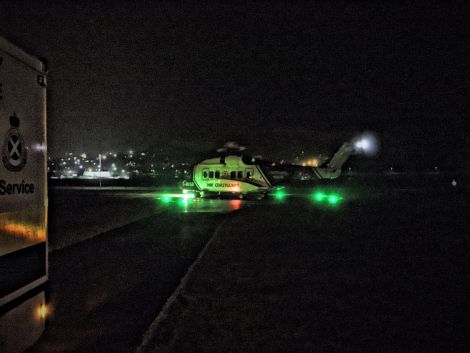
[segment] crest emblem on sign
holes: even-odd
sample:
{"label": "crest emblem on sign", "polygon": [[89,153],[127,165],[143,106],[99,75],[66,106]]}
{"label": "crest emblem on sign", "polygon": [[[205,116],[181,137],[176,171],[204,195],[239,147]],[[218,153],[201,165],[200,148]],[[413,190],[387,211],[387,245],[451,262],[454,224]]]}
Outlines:
{"label": "crest emblem on sign", "polygon": [[2,161],[6,169],[10,171],[15,172],[21,171],[24,167],[26,163],[27,159],[27,151],[26,147],[24,143],[24,139],[19,130],[20,121],[14,112],[13,116],[10,116],[10,128],[6,134],[2,150]]}

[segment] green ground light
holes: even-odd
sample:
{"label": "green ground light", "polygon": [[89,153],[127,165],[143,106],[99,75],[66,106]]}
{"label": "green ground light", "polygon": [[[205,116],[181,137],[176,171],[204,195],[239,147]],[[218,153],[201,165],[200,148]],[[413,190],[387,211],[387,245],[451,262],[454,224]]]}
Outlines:
{"label": "green ground light", "polygon": [[171,202],[171,197],[168,195],[163,195],[161,198],[162,203],[167,204]]}
{"label": "green ground light", "polygon": [[160,197],[158,198],[162,203],[167,205],[173,202],[177,202],[180,206],[184,206],[191,202],[191,200],[195,198],[195,195],[192,193],[186,192],[188,193],[178,194],[164,194]]}
{"label": "green ground light", "polygon": [[343,197],[337,194],[327,194],[319,191],[312,194],[312,199],[317,202],[320,203],[325,202],[332,206],[334,206],[341,202],[343,199]]}
{"label": "green ground light", "polygon": [[283,200],[286,196],[285,192],[281,190],[277,190],[273,195],[276,200]]}
{"label": "green ground light", "polygon": [[317,192],[313,194],[312,197],[315,201],[320,202],[324,201],[327,197],[327,195],[325,193],[321,192]]}
{"label": "green ground light", "polygon": [[194,195],[189,196],[185,195],[185,197],[180,198],[178,201],[179,206],[184,207],[188,205],[192,200],[194,197]]}
{"label": "green ground light", "polygon": [[328,204],[332,205],[333,206],[339,203],[342,199],[339,195],[333,194],[332,194],[328,196],[328,201],[327,199]]}

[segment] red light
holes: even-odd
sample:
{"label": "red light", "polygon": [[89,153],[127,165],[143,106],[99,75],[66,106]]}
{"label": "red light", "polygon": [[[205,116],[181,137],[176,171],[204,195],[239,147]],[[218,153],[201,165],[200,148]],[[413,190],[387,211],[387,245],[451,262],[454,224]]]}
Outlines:
{"label": "red light", "polygon": [[237,200],[235,199],[230,201],[230,204],[233,209],[233,210],[237,210],[240,209],[241,205],[241,200]]}

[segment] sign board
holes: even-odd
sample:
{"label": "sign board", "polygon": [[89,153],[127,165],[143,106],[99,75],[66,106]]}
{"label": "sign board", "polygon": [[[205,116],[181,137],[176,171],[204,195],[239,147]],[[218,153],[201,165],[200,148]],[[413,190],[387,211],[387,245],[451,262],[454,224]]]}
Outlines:
{"label": "sign board", "polygon": [[[47,166],[46,137],[46,68],[42,62],[0,37],[0,352],[14,352],[24,350],[38,338],[44,328],[43,320],[30,311],[44,304],[44,294],[41,289],[47,281],[47,203],[46,170]],[[12,329],[14,334],[9,334]]]}
{"label": "sign board", "polygon": [[[0,256],[38,242],[45,241],[46,231],[45,216],[46,204],[46,141],[45,120],[46,116],[45,105],[46,95],[45,86],[38,81],[38,77],[45,77],[40,60],[32,61],[30,57],[18,50],[7,52],[12,45],[3,40],[0,55],[0,85],[1,89],[0,112]],[[26,55],[29,60],[23,60]]]}

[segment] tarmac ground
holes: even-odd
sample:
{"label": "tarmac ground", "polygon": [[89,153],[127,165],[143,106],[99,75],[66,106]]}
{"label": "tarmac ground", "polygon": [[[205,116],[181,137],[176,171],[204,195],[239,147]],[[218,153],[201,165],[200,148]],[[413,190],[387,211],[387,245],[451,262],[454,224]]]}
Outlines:
{"label": "tarmac ground", "polygon": [[[225,200],[193,200],[183,205],[176,200],[162,204],[161,192],[144,191],[62,190],[56,194],[51,206],[51,216],[60,219],[61,213],[72,220],[76,211],[83,225],[100,219],[90,204],[98,205],[109,230],[80,236],[80,232],[72,232],[74,241],[60,239],[81,223],[57,222],[51,226],[50,242],[59,245],[49,255],[51,317],[45,333],[31,352],[157,352],[367,352],[464,352],[470,345],[466,306],[470,284],[467,260],[469,250],[468,189],[442,184],[437,187],[404,187],[403,182],[380,188],[346,184],[309,188],[286,188],[284,196],[261,201]],[[332,204],[314,197],[317,192],[339,196],[339,202]],[[127,224],[113,227],[113,212],[121,216],[116,220]]]}

